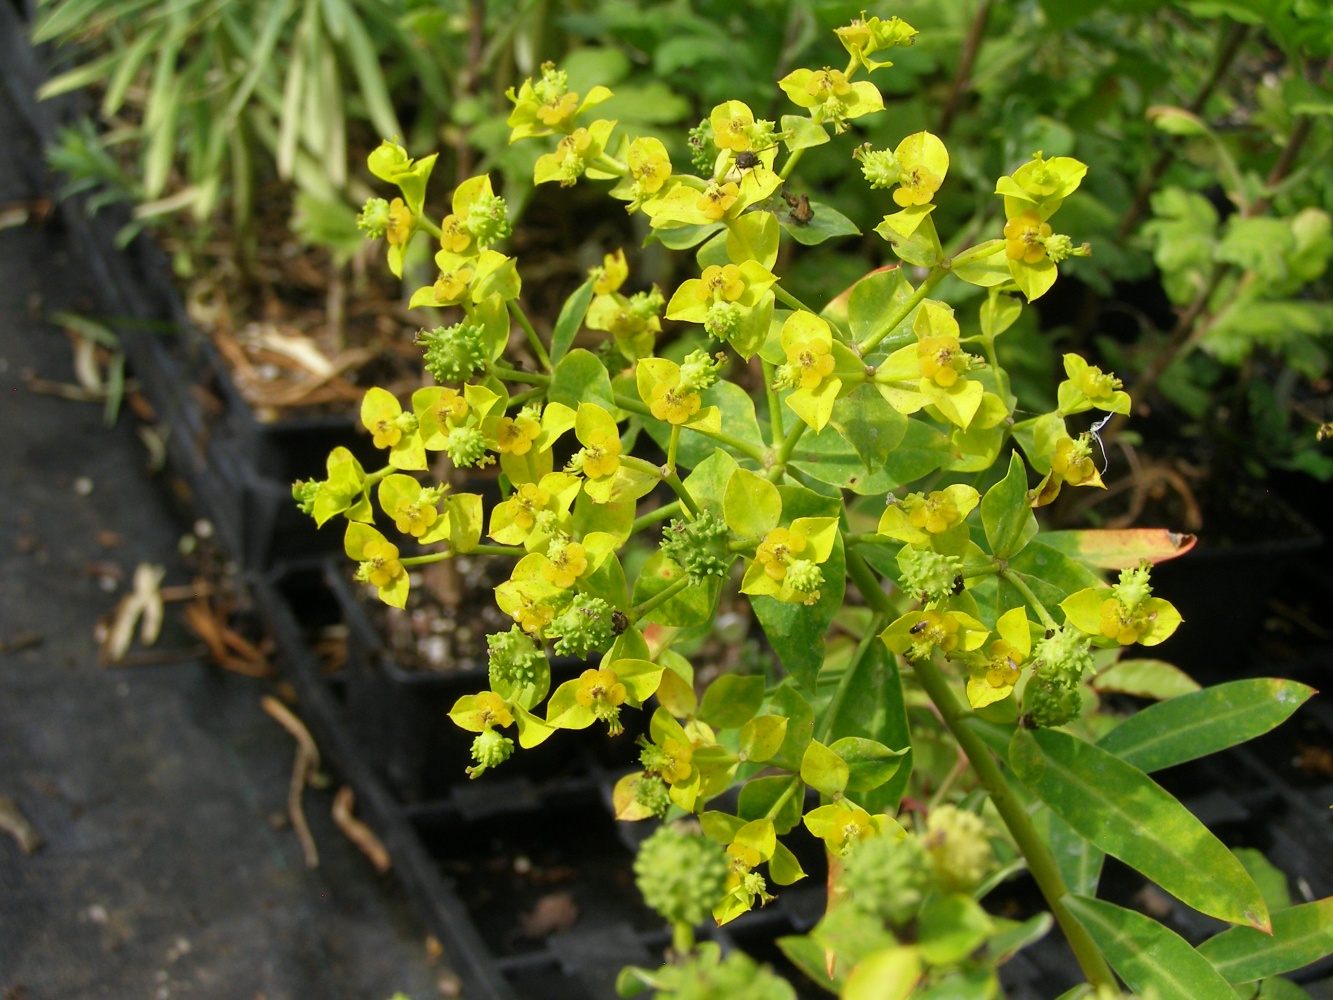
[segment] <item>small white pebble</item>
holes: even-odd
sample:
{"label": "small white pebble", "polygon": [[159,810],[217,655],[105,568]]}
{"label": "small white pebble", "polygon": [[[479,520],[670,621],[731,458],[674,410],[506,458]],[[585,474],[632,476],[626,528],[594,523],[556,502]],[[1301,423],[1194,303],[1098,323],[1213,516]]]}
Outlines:
{"label": "small white pebble", "polygon": [[86,919],[92,923],[99,925],[106,925],[109,921],[109,913],[103,905],[99,904],[93,904],[86,909],[85,913]]}
{"label": "small white pebble", "polygon": [[214,528],[210,520],[204,519],[198,519],[193,526],[193,533],[199,539],[205,540],[211,538],[214,532]]}
{"label": "small white pebble", "polygon": [[74,480],[73,487],[75,493],[80,496],[88,496],[93,492],[94,486],[93,481],[88,477],[79,477]]}

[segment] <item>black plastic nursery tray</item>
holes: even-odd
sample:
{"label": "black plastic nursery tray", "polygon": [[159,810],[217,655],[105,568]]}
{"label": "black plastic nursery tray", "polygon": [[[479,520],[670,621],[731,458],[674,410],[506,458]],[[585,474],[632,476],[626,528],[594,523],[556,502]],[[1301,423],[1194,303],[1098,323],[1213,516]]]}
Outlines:
{"label": "black plastic nursery tray", "polygon": [[[95,311],[90,317],[115,330],[142,395],[152,404],[172,468],[188,485],[191,500],[212,523],[221,541],[244,568],[263,569],[278,561],[336,550],[342,543],[338,532],[317,533],[310,518],[298,512],[291,498],[291,483],[298,478],[323,478],[325,458],[331,448],[342,444],[364,455],[370,450],[368,436],[358,432],[352,415],[316,416],[264,422],[234,386],[227,366],[209,338],[193,325],[172,280],[170,264],[158,246],[142,232],[122,248],[116,245],[116,233],[131,219],[123,206],[111,206],[89,216],[86,198],[77,195],[61,202],[58,217],[68,230],[86,269],[71,278],[89,293]],[[33,95],[47,77],[42,55],[26,41],[29,27],[14,4],[0,2],[0,74],[17,107],[45,146],[53,142],[59,129],[77,119],[82,107],[78,93],[39,103]]]}

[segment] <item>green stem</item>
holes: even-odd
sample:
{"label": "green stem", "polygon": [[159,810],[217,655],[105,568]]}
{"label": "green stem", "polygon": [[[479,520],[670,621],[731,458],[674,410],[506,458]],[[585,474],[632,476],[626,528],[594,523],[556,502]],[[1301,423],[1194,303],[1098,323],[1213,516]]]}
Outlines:
{"label": "green stem", "polygon": [[1027,602],[1037,614],[1043,625],[1048,629],[1054,630],[1059,627],[1042,603],[1028,585],[1020,573],[1008,569],[1001,569],[998,575],[1017,589]]}
{"label": "green stem", "polygon": [[552,362],[548,351],[516,299],[512,299],[507,302],[508,310],[523,330],[530,345],[542,366],[549,372],[552,368]]}
{"label": "green stem", "polygon": [[[761,464],[765,458],[765,449],[723,432],[716,432],[698,427],[693,427],[688,429],[705,436]],[[647,406],[636,398],[621,394],[614,394],[613,401],[617,407],[642,416],[651,416],[651,412]]]}
{"label": "green stem", "polygon": [[789,430],[783,440],[772,465],[767,474],[770,481],[777,481],[786,470],[786,466],[798,443],[808,426],[804,421],[798,419]]}
{"label": "green stem", "polygon": [[417,217],[419,226],[438,240],[442,237],[442,230],[427,217],[424,214]]}
{"label": "green stem", "polygon": [[805,150],[803,148],[792,151],[789,155],[782,168],[779,172],[779,177],[784,181],[788,179],[795,167],[802,157]]}
{"label": "green stem", "polygon": [[522,392],[510,398],[508,403],[506,409],[511,409],[522,406],[532,399],[539,398],[544,395],[546,391],[545,387],[541,386]]}
{"label": "green stem", "polygon": [[526,550],[521,547],[506,546],[490,544],[480,544],[475,546],[466,553],[461,553],[451,548],[447,548],[442,551],[404,558],[399,560],[403,566],[410,566],[423,565],[442,561],[463,554],[472,554],[501,556],[520,557],[526,554]]}
{"label": "green stem", "polygon": [[806,305],[779,285],[775,284],[771,287],[777,300],[794,309],[817,315],[817,311]]}
{"label": "green stem", "polygon": [[1064,905],[1069,892],[1057,864],[985,743],[963,720],[964,711],[939,668],[929,658],[914,662],[916,678],[931,698],[953,736],[963,750],[1026,861],[1028,868],[1062,929],[1089,983],[1098,988],[1114,986],[1116,981],[1103,954],[1087,931]]}
{"label": "green stem", "polygon": [[872,334],[855,346],[863,357],[900,324],[927,296],[930,292],[950,272],[937,265],[911,296],[880,328],[878,332]]}
{"label": "green stem", "polygon": [[648,512],[636,518],[631,526],[631,534],[635,534],[656,523],[676,515],[681,510],[681,501],[676,500]]}
{"label": "green stem", "polygon": [[632,609],[629,614],[632,623],[636,623],[653,610],[670,600],[692,584],[688,574],[670,584],[657,594]]}
{"label": "green stem", "polygon": [[776,375],[776,367],[771,363],[761,358],[761,371],[764,379],[766,396],[769,412],[770,434],[770,441],[774,444],[783,439],[784,435],[783,420],[779,392],[772,386]]}
{"label": "green stem", "polygon": [[674,475],[676,468],[676,461],[679,443],[681,428],[679,424],[673,424],[672,427],[668,445],[666,466]]}
{"label": "green stem", "polygon": [[855,545],[876,544],[897,544],[897,540],[873,531],[864,533],[843,533],[844,547],[850,547]]}
{"label": "green stem", "polygon": [[791,776],[787,787],[771,806],[764,816],[769,819],[775,819],[797,790],[803,787],[803,782],[798,773]]}
{"label": "green stem", "polygon": [[527,372],[493,363],[489,367],[490,373],[501,380],[541,386],[548,386],[551,381],[551,376],[533,372]]}
{"label": "green stem", "polygon": [[[1116,981],[1103,955],[1089,934],[1067,909],[1064,900],[1069,893],[1057,865],[984,741],[965,724],[963,710],[944,675],[932,661],[924,659],[913,663],[916,678],[938,710],[945,724],[968,759],[1014,839],[1056,920],[1060,925],[1088,981],[1095,986],[1113,986]],[[847,552],[847,570],[868,604],[881,613],[891,614],[891,607],[873,572],[857,552]]]}
{"label": "green stem", "polygon": [[698,516],[699,510],[697,505],[677,474],[674,471],[667,475],[663,476],[663,480],[670,486],[680,499],[682,505],[691,519]]}
{"label": "green stem", "polygon": [[683,959],[687,957],[693,952],[695,945],[694,929],[686,921],[677,921],[672,924],[672,950],[679,957]]}

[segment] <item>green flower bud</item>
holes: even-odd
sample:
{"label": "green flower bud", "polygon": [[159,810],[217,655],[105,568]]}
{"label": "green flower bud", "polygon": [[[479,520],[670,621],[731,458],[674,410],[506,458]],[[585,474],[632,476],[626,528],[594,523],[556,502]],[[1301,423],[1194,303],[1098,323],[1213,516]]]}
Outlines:
{"label": "green flower bud", "polygon": [[543,104],[556,101],[568,91],[568,76],[566,72],[557,69],[553,63],[549,62],[542,64],[542,76],[540,80],[534,80],[532,86],[533,94],[539,104]]}
{"label": "green flower bud", "polygon": [[942,888],[946,891],[969,892],[978,885],[994,866],[995,861],[989,838],[989,831],[984,821],[974,813],[946,804],[933,809],[928,818],[924,844]]}
{"label": "green flower bud", "polygon": [[461,222],[461,227],[473,237],[480,249],[484,249],[490,245],[510,235],[513,229],[508,216],[507,204],[503,198],[497,195],[480,194],[469,204],[466,216]]}
{"label": "green flower bud", "polygon": [[636,803],[648,809],[655,815],[663,818],[669,810],[671,803],[668,787],[659,775],[646,774],[635,784],[635,799]]}
{"label": "green flower bud", "polygon": [[729,532],[724,521],[704,509],[694,521],[672,520],[662,534],[661,552],[683,569],[693,582],[701,583],[708,577],[724,577],[734,557],[728,552]]}
{"label": "green flower bud", "polygon": [[629,317],[642,323],[659,317],[667,302],[661,292],[655,284],[650,290],[638,292],[628,298],[626,308]]}
{"label": "green flower bud", "polygon": [[382,198],[370,198],[366,202],[361,213],[357,217],[356,222],[359,229],[366,233],[367,237],[374,239],[383,238],[390,222],[390,206],[388,201]]}
{"label": "green flower bud", "polygon": [[712,175],[716,154],[713,127],[709,118],[705,118],[694,128],[689,131],[688,136],[692,166],[698,174],[706,177]]}
{"label": "green flower bud", "polygon": [[957,557],[944,555],[929,549],[905,546],[898,552],[897,561],[901,571],[901,587],[906,594],[921,595],[923,601],[939,601],[955,592],[962,570],[962,560]]}
{"label": "green flower bud", "polygon": [[554,619],[548,629],[548,634],[559,636],[554,645],[556,654],[583,657],[594,651],[606,651],[614,637],[613,610],[607,602],[600,598],[584,594],[577,595],[567,609]]}
{"label": "green flower bud", "polygon": [[701,350],[696,350],[686,356],[680,366],[680,374],[679,391],[684,393],[705,391],[716,383],[727,363],[727,357],[723,352],[713,355]]}
{"label": "green flower bud", "polygon": [[689,832],[674,825],[663,825],[641,844],[633,866],[637,883],[646,903],[668,922],[698,925],[710,916],[713,907],[725,894],[728,867],[724,848],[701,834]]}
{"label": "green flower bud", "polygon": [[923,845],[915,836],[896,840],[889,836],[873,836],[859,842],[846,859],[841,883],[852,891],[852,905],[896,927],[904,926],[915,917],[925,896],[932,887],[934,871]]}
{"label": "green flower bud", "polygon": [[439,383],[464,382],[476,371],[485,368],[487,361],[482,340],[483,331],[480,326],[460,323],[452,326],[419,331],[415,342],[424,348],[424,367]]}
{"label": "green flower bud", "polygon": [[313,515],[315,502],[319,494],[322,485],[319,481],[311,480],[298,480],[292,484],[292,495],[299,509],[306,515]]}
{"label": "green flower bud", "polygon": [[1038,642],[1031,657],[1036,677],[1059,681],[1069,688],[1076,685],[1085,674],[1094,670],[1088,637],[1077,628],[1066,626],[1054,630],[1051,636]]}
{"label": "green flower bud", "polygon": [[737,302],[718,301],[710,305],[705,315],[704,324],[705,331],[713,338],[725,341],[735,334],[739,328],[743,315],[743,308]]}
{"label": "green flower bud", "polygon": [[819,565],[809,560],[796,560],[788,565],[784,581],[797,593],[806,595],[805,602],[808,605],[816,603],[820,596],[820,588],[825,580]]}
{"label": "green flower bud", "polygon": [[489,653],[488,672],[492,690],[503,688],[518,689],[535,683],[538,679],[539,671],[546,661],[545,654],[521,628],[515,626],[508,632],[496,633],[486,636]]}
{"label": "green flower bud", "polygon": [[802,374],[802,366],[795,364],[783,364],[776,367],[772,387],[776,392],[795,388],[800,385]]}
{"label": "green flower bud", "polygon": [[499,731],[488,727],[474,739],[470,753],[478,766],[466,768],[470,778],[477,778],[489,768],[497,767],[511,756],[514,746],[513,740],[502,735]]}
{"label": "green flower bud", "polygon": [[1119,602],[1128,610],[1133,611],[1153,595],[1149,578],[1150,574],[1150,565],[1145,563],[1136,568],[1122,570],[1119,577],[1119,582],[1111,588]]}
{"label": "green flower bud", "polygon": [[854,151],[854,157],[861,162],[863,175],[873,189],[885,189],[899,183],[903,171],[891,150],[874,150],[867,144]]}
{"label": "green flower bud", "polygon": [[1035,728],[1046,728],[1062,726],[1078,718],[1081,711],[1081,701],[1077,688],[1060,679],[1034,676],[1029,682],[1024,691],[1025,722]]}
{"label": "green flower bud", "polygon": [[461,468],[488,465],[485,439],[478,427],[465,427],[453,428],[446,437],[444,449],[455,466]]}

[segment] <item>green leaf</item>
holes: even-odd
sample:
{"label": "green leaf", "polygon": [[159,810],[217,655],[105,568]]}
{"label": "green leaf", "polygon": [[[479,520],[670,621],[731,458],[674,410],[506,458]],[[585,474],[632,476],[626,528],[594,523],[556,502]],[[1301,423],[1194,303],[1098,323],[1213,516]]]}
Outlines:
{"label": "green leaf", "polygon": [[738,466],[735,459],[726,451],[714,446],[712,454],[694,467],[690,475],[684,479],[684,485],[701,509],[706,509],[715,514],[720,514],[723,507],[726,486]]}
{"label": "green leaf", "polygon": [[[705,624],[711,620],[720,591],[721,579],[711,576],[705,585],[687,587],[648,613],[645,622],[681,627],[692,627]],[[657,550],[645,564],[635,582],[633,596],[633,605],[640,605],[664,590],[682,577],[684,572],[679,566]]]}
{"label": "green leaf", "polygon": [[1118,661],[1096,675],[1092,680],[1092,685],[1097,691],[1119,693],[1155,700],[1164,700],[1199,691],[1200,685],[1177,667],[1163,661],[1151,659],[1131,659]]}
{"label": "green leaf", "polygon": [[752,210],[729,224],[726,245],[727,254],[731,261],[738,264],[748,260],[755,260],[770,270],[776,263],[780,240],[778,219],[770,212]]}
{"label": "green leaf", "polygon": [[[862,386],[836,402],[830,424],[855,450],[868,472],[883,469],[893,452],[901,443],[908,431],[908,418],[893,408],[872,386]],[[850,484],[854,490],[857,484]]]}
{"label": "green leaf", "polygon": [[763,715],[750,719],[741,727],[740,738],[740,750],[746,761],[760,763],[768,761],[781,747],[785,740],[787,728],[787,719],[781,716],[771,715]]}
{"label": "green leaf", "polygon": [[1143,709],[1103,736],[1096,745],[1146,773],[1202,757],[1266,733],[1282,723],[1315,693],[1313,689],[1294,681],[1266,678],[1233,681],[1176,697]]}
{"label": "green leaf", "polygon": [[726,484],[723,501],[723,515],[727,526],[740,538],[761,538],[778,526],[782,511],[782,500],[777,488],[765,478],[747,470],[737,468]]}
{"label": "green leaf", "polygon": [[902,441],[891,454],[883,469],[888,481],[885,489],[896,490],[941,468],[953,458],[949,437],[923,420],[909,418],[907,431]]}
{"label": "green leaf", "polygon": [[1005,477],[986,492],[981,501],[981,514],[987,540],[993,555],[1000,559],[1009,559],[1020,551],[1037,534],[1038,526],[1027,499],[1028,487],[1026,466],[1016,451],[1010,457],[1009,469]]}
{"label": "green leaf", "polygon": [[[897,266],[872,272],[851,287],[847,305],[847,318],[852,338],[857,342],[885,333],[888,319],[913,295],[913,289]],[[914,313],[901,320],[896,330],[887,330],[888,335],[901,334],[903,339],[912,337],[911,321]]]}
{"label": "green leaf", "polygon": [[1272,937],[1252,928],[1234,927],[1203,942],[1197,950],[1231,983],[1245,983],[1301,968],[1333,952],[1333,897],[1272,912]]}
{"label": "green leaf", "polygon": [[1058,731],[1019,729],[1010,745],[1009,762],[1018,778],[1076,831],[1095,846],[1131,866],[1188,905],[1220,920],[1267,929],[1269,915],[1258,887],[1232,853],[1178,801],[1139,770],[1097,746]]}
{"label": "green leaf", "polygon": [[1067,886],[1071,892],[1082,895],[1095,895],[1106,854],[1079,834],[1057,814],[1047,810],[1048,838],[1049,846]]}
{"label": "green leaf", "polygon": [[1088,565],[1102,569],[1116,570],[1136,567],[1145,559],[1153,564],[1188,553],[1197,540],[1194,535],[1184,535],[1163,529],[1142,528],[1113,530],[1107,529],[1072,530],[1043,532],[1042,542]]}
{"label": "green leaf", "polygon": [[878,787],[890,779],[897,771],[907,750],[894,750],[874,740],[853,736],[846,736],[835,741],[829,749],[847,763],[849,774],[844,788],[848,791],[868,791]]}
{"label": "green leaf", "polygon": [[1086,896],[1068,896],[1065,901],[1068,908],[1094,939],[1115,971],[1134,992],[1141,993],[1155,990],[1158,1000],[1236,1000],[1236,993],[1222,976],[1180,936],[1146,915]]}
{"label": "green leaf", "polygon": [[835,968],[835,977],[830,980],[826,964],[826,955],[824,949],[810,937],[805,935],[793,936],[778,937],[776,944],[788,960],[815,983],[832,992],[836,992],[841,981],[840,970]]}
{"label": "green leaf", "polygon": [[1286,909],[1293,906],[1286,874],[1270,862],[1258,848],[1233,848],[1233,852],[1241,862],[1259,887],[1271,914],[1278,910]]}
{"label": "green leaf", "polygon": [[846,762],[829,748],[816,740],[812,740],[806,749],[802,759],[800,775],[804,782],[824,795],[836,796],[846,788],[850,770]]}
{"label": "green leaf", "polygon": [[763,701],[765,693],[765,683],[762,676],[744,676],[733,674],[723,674],[711,683],[705,692],[699,708],[699,718],[713,727],[721,729],[737,728],[743,725],[756,715]]}
{"label": "green leaf", "polygon": [[845,734],[845,738],[863,738],[888,747],[906,747],[907,751],[898,761],[898,766],[890,780],[868,792],[853,791],[851,797],[869,811],[895,813],[912,771],[911,738],[901,680],[896,659],[881,642],[873,641],[853,668],[855,674],[844,683],[841,678],[828,678],[843,685],[844,695],[833,711],[832,717],[821,721],[822,731]]}
{"label": "green leaf", "polygon": [[828,143],[830,138],[825,127],[815,124],[808,116],[784,115],[781,118],[781,130],[787,136],[785,142],[790,152],[823,144]]}
{"label": "green leaf", "polygon": [[932,897],[923,908],[919,918],[917,943],[922,957],[928,964],[939,966],[956,964],[977,949],[992,933],[994,925],[990,917],[974,899],[960,892],[947,895]]}
{"label": "green leaf", "polygon": [[568,297],[563,305],[552,334],[550,354],[552,363],[557,366],[565,356],[582,325],[594,293],[594,281],[590,277]]}
{"label": "green leaf", "polygon": [[997,965],[1002,964],[1023,948],[1038,941],[1048,933],[1053,925],[1053,918],[1051,914],[1043,911],[1020,923],[1015,923],[999,918],[994,918],[999,929],[987,943],[987,951],[992,961]]}
{"label": "green leaf", "polygon": [[562,403],[576,410],[582,402],[596,403],[614,415],[617,411],[610,379],[607,370],[595,355],[583,349],[570,350],[555,366],[548,390],[548,400]]}
{"label": "green leaf", "polygon": [[842,995],[842,1000],[904,1000],[911,996],[920,980],[923,971],[919,952],[915,948],[900,946],[877,952],[864,959],[849,974]]}
{"label": "green leaf", "polygon": [[786,736],[780,749],[769,761],[770,765],[798,772],[806,747],[813,738],[814,720],[814,711],[805,695],[788,678],[769,693],[765,709],[772,714],[785,716],[788,720]]}
{"label": "green leaf", "polygon": [[828,204],[807,199],[803,206],[798,200],[802,213],[808,208],[810,216],[807,222],[798,221],[797,214],[792,208],[777,213],[777,219],[783,229],[798,243],[809,246],[819,244],[831,238],[857,235],[861,232],[850,219]]}
{"label": "green leaf", "polygon": [[[750,821],[764,817],[787,792],[793,780],[792,776],[783,775],[750,779],[742,787],[738,798],[737,813],[742,820]],[[782,808],[773,816],[774,829],[777,834],[785,834],[800,824],[803,806],[803,796],[799,790],[787,796]]]}

